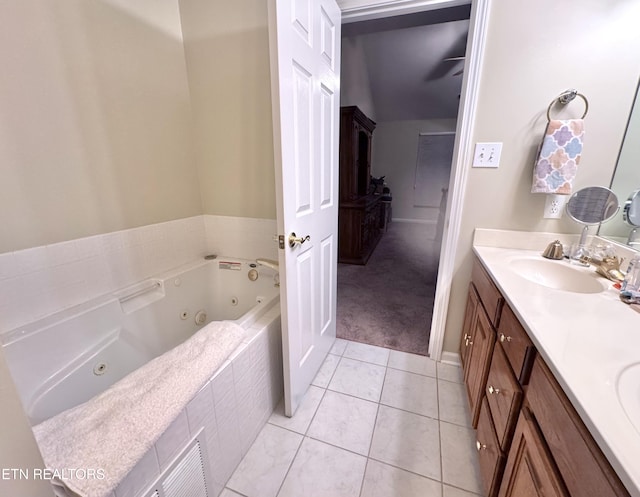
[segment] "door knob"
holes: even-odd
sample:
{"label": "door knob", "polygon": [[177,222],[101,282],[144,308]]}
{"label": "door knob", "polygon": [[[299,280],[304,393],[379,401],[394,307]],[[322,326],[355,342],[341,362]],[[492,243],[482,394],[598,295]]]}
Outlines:
{"label": "door knob", "polygon": [[291,248],[295,247],[296,243],[301,245],[305,243],[306,241],[310,241],[311,240],[310,235],[308,235],[304,237],[298,237],[295,232],[292,232],[289,236],[288,241]]}

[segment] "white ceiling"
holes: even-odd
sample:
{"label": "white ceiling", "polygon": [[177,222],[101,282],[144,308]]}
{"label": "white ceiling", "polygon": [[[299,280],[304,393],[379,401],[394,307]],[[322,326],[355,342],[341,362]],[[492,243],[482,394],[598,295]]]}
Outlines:
{"label": "white ceiling", "polygon": [[[363,58],[359,65],[363,64],[368,77],[360,80],[368,81],[370,97],[377,122],[399,120],[456,118],[463,75],[453,75],[464,67],[464,61],[443,61],[447,57],[464,56],[469,25],[469,5],[434,11],[343,25],[343,42],[359,48],[358,54]],[[345,60],[343,58],[343,76],[349,74],[344,69]]]}

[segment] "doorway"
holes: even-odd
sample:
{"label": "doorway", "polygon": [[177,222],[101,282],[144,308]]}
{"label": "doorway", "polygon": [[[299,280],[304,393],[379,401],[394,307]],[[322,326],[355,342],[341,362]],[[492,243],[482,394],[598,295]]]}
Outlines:
{"label": "doorway", "polygon": [[[385,185],[391,190],[393,219],[366,265],[338,264],[337,337],[422,355],[428,354],[441,244],[454,143],[462,81],[467,34],[469,29],[470,4],[441,9],[343,25],[342,94],[341,106],[356,105],[378,123],[373,135],[371,174],[373,178],[384,177]],[[447,176],[442,179],[444,162]]]}

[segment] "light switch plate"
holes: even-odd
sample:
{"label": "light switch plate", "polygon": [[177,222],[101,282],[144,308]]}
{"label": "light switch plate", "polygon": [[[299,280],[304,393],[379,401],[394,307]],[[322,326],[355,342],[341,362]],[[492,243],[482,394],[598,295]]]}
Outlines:
{"label": "light switch plate", "polygon": [[495,142],[493,143],[476,143],[475,153],[474,154],[473,167],[488,168],[497,168],[499,165],[502,147],[502,142]]}

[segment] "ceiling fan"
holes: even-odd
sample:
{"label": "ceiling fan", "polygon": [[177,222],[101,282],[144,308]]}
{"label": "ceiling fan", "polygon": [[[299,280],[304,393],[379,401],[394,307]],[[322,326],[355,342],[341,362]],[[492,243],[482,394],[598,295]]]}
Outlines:
{"label": "ceiling fan", "polygon": [[[458,62],[466,60],[464,55],[461,56],[447,57],[443,59],[443,62]],[[457,76],[463,74],[464,70],[464,68],[463,68],[450,75],[453,77],[453,76]]]}

